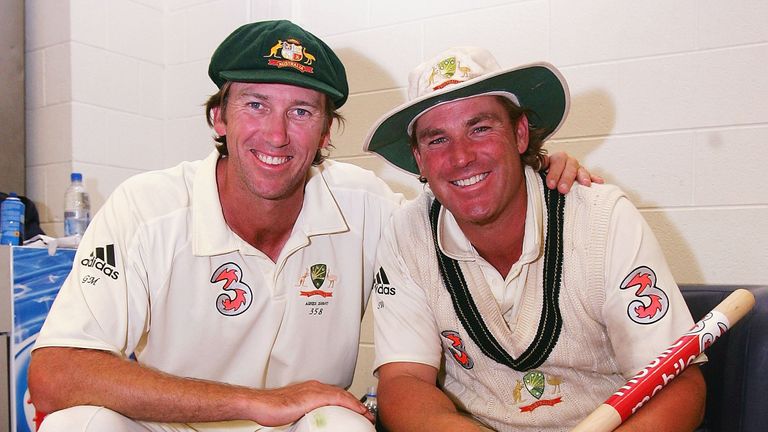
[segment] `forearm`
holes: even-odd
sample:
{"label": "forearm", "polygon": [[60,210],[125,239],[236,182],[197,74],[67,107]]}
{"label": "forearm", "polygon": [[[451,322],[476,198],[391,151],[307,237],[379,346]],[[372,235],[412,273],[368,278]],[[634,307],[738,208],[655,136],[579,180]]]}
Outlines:
{"label": "forearm", "polygon": [[648,431],[659,432],[672,432],[693,431],[702,422],[706,393],[706,386],[702,375],[697,365],[691,365],[654,396],[615,431],[620,432]]}
{"label": "forearm", "polygon": [[78,405],[93,405],[104,406],[136,420],[148,420],[161,422],[223,420],[242,417],[244,409],[234,402],[245,398],[244,393],[251,391],[245,388],[172,376],[140,365],[107,352],[72,348],[43,348],[33,353],[29,374],[30,391],[34,402],[38,408],[46,413]]}
{"label": "forearm", "polygon": [[403,376],[398,376],[379,381],[379,413],[382,422],[389,432],[397,432],[436,430],[444,432],[456,431],[469,432],[478,430],[475,423],[468,417],[460,414],[449,398],[437,387],[415,377]]}
{"label": "forearm", "polygon": [[305,413],[320,406],[331,405],[344,406],[360,413],[365,413],[365,407],[350,394],[342,389],[316,382],[307,382],[280,389],[260,390],[208,381],[173,376],[102,351],[67,348],[43,348],[33,352],[29,373],[29,386],[33,402],[41,411],[50,412],[78,405],[91,405],[104,406],[133,419],[160,422],[198,422],[236,420],[251,420],[265,426],[283,425],[297,420]]}

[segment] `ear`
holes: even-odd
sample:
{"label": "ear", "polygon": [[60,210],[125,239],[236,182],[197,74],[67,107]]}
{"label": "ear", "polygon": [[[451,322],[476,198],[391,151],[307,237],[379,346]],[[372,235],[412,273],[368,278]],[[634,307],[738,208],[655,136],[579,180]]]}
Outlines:
{"label": "ear", "polygon": [[417,164],[418,170],[419,168],[419,173],[423,175],[424,171],[422,163],[422,161],[420,153],[418,149],[418,145],[416,146],[411,147],[411,150]]}
{"label": "ear", "polygon": [[213,126],[214,130],[218,136],[226,136],[226,123],[222,116],[222,110],[221,106],[212,108],[213,116]]}
{"label": "ear", "polygon": [[331,129],[333,125],[333,120],[331,119],[328,124],[326,130],[326,131],[321,138],[320,144],[319,147],[321,149],[327,148],[330,144],[331,138]]}
{"label": "ear", "polygon": [[516,146],[517,146],[519,154],[523,154],[527,150],[529,142],[529,125],[527,117],[524,113],[518,120],[515,129]]}
{"label": "ear", "polygon": [[330,132],[327,133],[321,137],[321,139],[319,147],[320,149],[324,149],[328,147],[330,143]]}

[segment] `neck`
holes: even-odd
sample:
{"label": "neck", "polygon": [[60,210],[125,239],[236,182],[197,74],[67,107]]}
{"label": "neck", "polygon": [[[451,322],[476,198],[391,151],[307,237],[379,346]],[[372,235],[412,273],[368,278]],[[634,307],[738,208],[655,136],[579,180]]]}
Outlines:
{"label": "neck", "polygon": [[248,190],[241,187],[242,182],[229,178],[223,168],[223,160],[219,160],[217,168],[217,185],[224,218],[229,228],[242,239],[268,256],[272,261],[276,262],[291,233],[303,206],[304,192],[303,188],[290,197],[276,200],[270,200],[255,196]]}
{"label": "neck", "polygon": [[510,269],[519,259],[522,253],[528,203],[525,182],[521,182],[521,190],[517,193],[513,202],[503,211],[501,215],[489,223],[481,224],[475,224],[457,221],[460,228],[477,252],[497,270],[502,277],[506,277]]}

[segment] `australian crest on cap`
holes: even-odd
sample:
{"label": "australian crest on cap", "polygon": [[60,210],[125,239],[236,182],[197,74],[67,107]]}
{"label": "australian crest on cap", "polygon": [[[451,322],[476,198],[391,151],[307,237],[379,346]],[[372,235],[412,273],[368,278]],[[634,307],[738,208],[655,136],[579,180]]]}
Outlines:
{"label": "australian crest on cap", "polygon": [[431,73],[429,77],[429,84],[431,85],[436,83],[436,79],[438,80],[437,84],[433,87],[433,90],[437,90],[443,88],[448,85],[462,82],[469,78],[469,74],[471,70],[469,66],[462,66],[456,56],[451,56],[441,60],[434,65],[432,67]]}
{"label": "australian crest on cap", "polygon": [[309,66],[316,60],[315,56],[308,52],[298,39],[293,38],[289,38],[285,40],[278,39],[274,45],[270,49],[269,54],[263,57],[270,58],[268,65],[280,68],[287,67],[292,67],[304,73],[314,73],[313,67]]}

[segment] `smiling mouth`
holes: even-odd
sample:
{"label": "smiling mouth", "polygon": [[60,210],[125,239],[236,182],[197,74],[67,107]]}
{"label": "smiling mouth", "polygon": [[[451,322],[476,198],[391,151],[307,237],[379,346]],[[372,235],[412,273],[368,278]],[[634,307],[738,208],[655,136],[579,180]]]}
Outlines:
{"label": "smiling mouth", "polygon": [[286,163],[294,157],[289,156],[279,157],[275,156],[271,156],[252,150],[250,151],[254,153],[258,160],[266,164],[275,166],[280,165]]}
{"label": "smiling mouth", "polygon": [[475,184],[485,180],[490,173],[487,172],[472,176],[468,178],[451,181],[450,183],[457,186],[462,187],[467,187]]}

